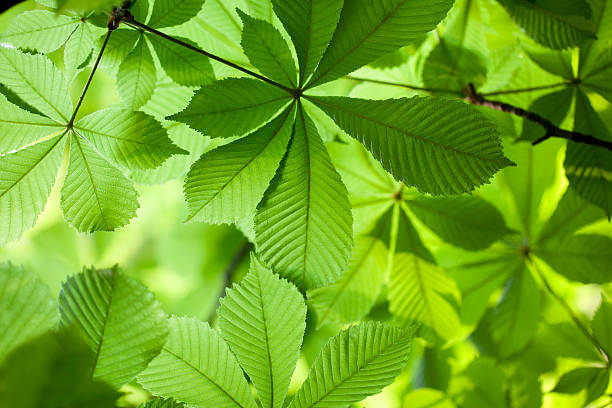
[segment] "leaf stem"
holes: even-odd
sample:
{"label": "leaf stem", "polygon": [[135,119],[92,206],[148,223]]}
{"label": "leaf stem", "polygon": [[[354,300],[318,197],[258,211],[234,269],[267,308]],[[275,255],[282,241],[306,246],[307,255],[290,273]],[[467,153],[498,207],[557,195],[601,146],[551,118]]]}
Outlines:
{"label": "leaf stem", "polygon": [[260,80],[283,90],[294,97],[300,96],[300,90],[292,89],[266,77],[223,58],[201,49],[197,47],[173,37],[137,21],[132,19],[124,19],[123,22],[133,28],[143,30],[172,42],[186,48],[205,56],[216,61],[240,71]]}
{"label": "leaf stem", "polygon": [[565,300],[563,297],[556,293],[549,282],[535,262],[531,260],[531,264],[547,290],[551,295],[565,310],[573,322],[577,327],[593,345],[601,355],[607,366],[611,366],[611,359],[608,353],[597,339],[593,335],[582,321]]}
{"label": "leaf stem", "polygon": [[91,72],[88,78],[84,88],[80,96],[76,106],[70,119],[67,125],[68,130],[73,127],[76,116],[81,106],[87,92],[92,81],[101,59],[107,45],[110,37],[113,31],[112,30],[108,30],[103,43],[93,67]]}

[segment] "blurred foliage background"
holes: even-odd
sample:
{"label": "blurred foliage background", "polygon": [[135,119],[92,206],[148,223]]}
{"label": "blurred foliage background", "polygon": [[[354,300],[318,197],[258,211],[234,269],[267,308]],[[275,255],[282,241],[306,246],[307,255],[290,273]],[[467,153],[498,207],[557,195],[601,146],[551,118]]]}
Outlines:
{"label": "blurred foliage background", "polygon": [[[84,266],[108,267],[117,263],[130,275],[143,281],[155,294],[169,314],[191,315],[207,321],[213,316],[225,287],[228,267],[232,272],[231,281],[238,281],[247,270],[249,241],[237,227],[182,223],[187,214],[179,169],[175,178],[158,184],[155,175],[141,176],[142,180],[155,182],[138,185],[141,206],[136,219],[116,232],[78,233],[63,220],[59,204],[59,189],[54,189],[51,199],[35,228],[27,232],[21,240],[0,248],[0,261],[23,265],[38,274],[56,295],[67,275],[76,273]],[[536,406],[570,408],[584,405],[584,392],[571,395],[551,392],[561,375],[582,364],[581,352],[592,348],[572,324],[564,308],[548,294],[541,295],[541,310],[535,336],[521,353],[499,358],[484,328],[497,298],[503,293],[501,287],[495,292],[483,321],[469,337],[472,328],[466,328],[441,346],[418,340],[406,371],[381,394],[360,403],[358,407],[453,407],[459,395],[465,407]],[[472,17],[468,41],[478,41],[478,35],[486,36],[488,48],[479,50],[476,42],[472,48],[485,54],[490,70],[483,91],[559,82],[559,78],[544,71],[526,57],[520,44],[532,45],[499,4],[491,0],[481,0],[480,17]],[[568,185],[562,170],[563,142],[551,139],[534,150],[536,157],[532,162],[536,185],[534,225],[541,225],[554,211]],[[353,74],[356,78],[420,85],[424,59],[435,46],[439,34],[450,28],[444,24],[417,46],[409,47]],[[202,46],[248,64],[238,48],[239,40],[234,32],[215,25],[216,2],[209,1],[200,15],[182,27]],[[602,299],[610,299],[612,285],[583,285],[570,282],[542,265],[559,295],[585,320],[592,318]],[[342,78],[321,88],[325,94],[339,94],[365,98],[384,98],[417,95],[418,91]],[[310,363],[321,347],[342,326],[329,325],[317,330],[315,317],[310,309],[304,350],[290,392],[295,392],[307,372]],[[492,183],[478,190],[476,194],[493,204],[503,213],[509,228],[515,228],[520,215],[507,198],[502,179],[511,177],[517,185],[522,183],[520,170],[508,169],[499,174]],[[82,116],[119,101],[111,69],[97,73],[81,111]],[[517,143],[524,125],[518,119],[483,108],[484,112],[501,126],[507,154],[523,168],[525,143]],[[417,229],[442,266],[450,270],[478,255],[445,244],[423,225],[417,224]],[[33,1],[24,1],[0,15],[0,30],[4,30],[18,13],[41,7]],[[608,127],[612,130],[612,105],[596,94],[589,94],[592,103]],[[612,227],[602,214],[598,220],[583,227],[580,231],[612,237]],[[387,320],[389,316],[384,287],[368,318]],[[507,96],[502,99],[525,107],[549,90]],[[130,393],[124,401],[128,407],[147,397],[135,385],[126,389]],[[80,72],[72,85],[73,99],[77,98],[88,75],[88,69]],[[338,145],[337,129],[331,124],[321,132],[328,142]],[[205,137],[192,151],[201,152],[217,145]],[[593,405],[612,406],[612,398],[609,391]],[[469,2],[459,0],[452,13],[459,13]],[[63,57],[60,50],[51,56],[61,66]],[[337,152],[333,158],[338,164],[347,159]],[[358,186],[349,186],[349,193],[359,196]],[[572,127],[570,114],[563,122],[563,127]],[[225,68],[215,67],[219,76],[226,74]],[[154,110],[156,99],[147,108]]]}

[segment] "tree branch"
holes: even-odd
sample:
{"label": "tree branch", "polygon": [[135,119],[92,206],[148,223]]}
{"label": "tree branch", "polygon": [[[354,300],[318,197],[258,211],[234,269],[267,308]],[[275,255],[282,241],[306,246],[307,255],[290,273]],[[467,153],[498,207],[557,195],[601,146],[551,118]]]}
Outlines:
{"label": "tree branch", "polygon": [[562,138],[568,140],[579,143],[601,147],[612,151],[612,142],[599,139],[592,136],[579,132],[566,130],[559,127],[554,124],[549,120],[537,114],[509,104],[497,101],[492,101],[487,99],[482,95],[477,93],[472,83],[465,88],[466,100],[472,104],[486,107],[518,116],[537,124],[543,127],[546,133],[543,137],[533,142],[534,146],[552,137]]}
{"label": "tree branch", "polygon": [[132,18],[126,18],[122,21],[129,26],[136,29],[143,30],[172,42],[178,45],[205,56],[216,61],[240,71],[269,84],[281,89],[294,97],[299,96],[301,91],[290,88],[266,77],[223,58],[208,52],[155,29],[137,21]]}

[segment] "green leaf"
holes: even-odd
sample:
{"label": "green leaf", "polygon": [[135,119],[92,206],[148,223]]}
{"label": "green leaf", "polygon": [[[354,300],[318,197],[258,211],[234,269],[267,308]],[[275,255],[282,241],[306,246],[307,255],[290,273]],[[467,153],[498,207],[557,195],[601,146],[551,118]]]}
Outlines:
{"label": "green leaf", "polygon": [[107,108],[91,114],[78,121],[74,127],[79,135],[87,139],[98,152],[108,160],[114,164],[132,169],[137,168],[145,169],[158,167],[169,157],[174,154],[186,154],[184,150],[177,147],[168,137],[166,130],[152,117],[140,112],[135,112],[120,108]]}
{"label": "green leaf", "polygon": [[139,375],[138,380],[144,387],[155,395],[173,398],[190,406],[206,408],[212,406],[222,408],[238,407],[251,408],[257,407],[241,368],[225,342],[209,325],[192,318],[180,318],[174,317],[169,320],[169,334],[168,339],[160,355],[151,362],[144,372]]}
{"label": "green leaf", "polygon": [[205,153],[191,168],[185,182],[185,193],[190,213],[189,220],[213,223],[230,223],[239,221],[252,214],[261,200],[285,153],[291,134],[295,112],[294,109],[287,109],[283,114],[255,132],[243,138]]}
{"label": "green leaf", "polygon": [[[168,76],[170,76],[176,83],[187,86],[198,86],[210,83],[215,79],[214,72],[208,58],[200,54],[167,40],[154,36],[147,36],[155,51],[162,67]],[[196,45],[194,42],[186,38],[178,37],[174,37],[189,44]]]}
{"label": "green leaf", "polygon": [[473,325],[477,324],[488,306],[490,297],[509,277],[519,273],[523,267],[523,262],[514,256],[500,255],[495,253],[491,256],[482,258],[470,263],[466,263],[459,266],[450,271],[450,275],[454,278],[461,293],[461,314],[462,322],[467,325]]}
{"label": "green leaf", "polygon": [[148,25],[157,28],[174,26],[182,24],[188,21],[199,13],[203,6],[205,0],[155,0],[150,18],[149,19]]}
{"label": "green leaf", "polygon": [[184,408],[184,405],[175,401],[171,399],[156,398],[152,400],[140,405],[139,408]]}
{"label": "green leaf", "polygon": [[117,267],[105,270],[85,269],[79,274],[71,277],[64,283],[59,297],[61,320],[61,325],[65,327],[76,326],[85,342],[94,353],[93,368],[91,372],[94,378],[103,380],[117,388],[132,381],[162,349],[168,333],[167,318],[158,301],[141,283],[124,275]]}
{"label": "green leaf", "polygon": [[465,393],[462,405],[465,408],[477,408],[485,407],[507,408],[505,388],[505,377],[501,367],[497,362],[487,358],[476,358],[468,367],[465,373],[468,381],[470,381],[472,387]]}
{"label": "green leaf", "polygon": [[120,66],[117,76],[117,89],[122,101],[127,108],[132,110],[136,110],[144,105],[151,97],[155,89],[156,81],[156,70],[154,62],[148,46],[142,34],[135,47],[127,56]]}
{"label": "green leaf", "polygon": [[429,228],[442,239],[456,246],[470,250],[476,250],[486,248],[496,241],[504,237],[509,231],[505,225],[503,217],[496,208],[480,197],[443,197],[435,198],[419,197],[406,202],[407,207]]}
{"label": "green leaf", "polygon": [[64,63],[68,73],[72,73],[82,66],[92,54],[96,37],[98,37],[102,30],[90,24],[80,21],[75,30],[70,36],[66,42],[64,49]]}
{"label": "green leaf", "polygon": [[599,209],[581,198],[570,188],[568,188],[559,202],[555,211],[543,227],[539,237],[537,240],[538,244],[543,244],[546,240],[551,239],[558,238],[569,235],[577,231],[581,228],[603,218],[603,215]]}
{"label": "green leaf", "polygon": [[455,408],[455,404],[441,391],[429,388],[422,388],[409,392],[404,398],[404,406],[412,408]]}
{"label": "green leaf", "polygon": [[136,211],[139,206],[137,199],[138,195],[131,181],[126,178],[121,172],[107,162],[83,136],[76,132],[71,135],[70,156],[68,171],[61,194],[61,205],[65,219],[81,232],[110,231],[125,225],[136,215]]}
{"label": "green leaf", "polygon": [[32,227],[47,202],[62,160],[64,143],[61,143],[63,137],[56,137],[0,157],[0,244],[15,240],[21,237],[24,231]]}
{"label": "green leaf", "polygon": [[522,42],[521,45],[523,50],[527,56],[541,68],[550,73],[560,76],[565,79],[570,80],[574,80],[574,72],[572,66],[572,54],[571,50],[553,50],[537,45],[537,43]]}
{"label": "green leaf", "polygon": [[2,116],[0,116],[0,134],[3,136],[0,140],[0,154],[9,152],[20,148],[34,142],[63,130],[63,126],[49,118],[32,113],[22,109],[7,100],[5,96],[0,93],[0,111],[2,111]]}
{"label": "green leaf", "polygon": [[72,104],[68,87],[62,74],[48,57],[41,55],[25,54],[13,49],[0,47],[0,64],[2,68],[0,72],[0,83],[4,84],[22,99],[47,116],[60,123],[67,123],[72,113]]}
{"label": "green leaf", "polygon": [[[591,14],[591,9],[586,0],[561,0],[555,3],[539,1],[519,0],[498,0],[506,9],[513,19],[531,38],[547,47],[555,49],[564,49],[580,45],[587,40],[595,38],[595,34],[591,32],[587,19]],[[571,9],[572,4],[576,7]]]}
{"label": "green leaf", "polygon": [[406,365],[413,337],[413,331],[387,326],[377,322],[367,322],[348,328],[332,338],[323,348],[311,367],[308,377],[299,390],[290,406],[294,408],[347,406],[368,396],[376,394],[393,381]]}
{"label": "green leaf", "polygon": [[592,0],[590,3],[593,13],[592,24],[598,40],[587,42],[580,47],[579,72],[579,77],[583,79],[588,76],[594,71],[604,70],[612,67],[612,61],[605,56],[609,55],[610,43],[612,36],[612,10],[610,0]]}
{"label": "green leaf", "polygon": [[356,238],[347,270],[337,282],[324,287],[308,291],[308,302],[317,314],[317,328],[332,323],[348,323],[358,321],[366,315],[374,304],[384,280],[388,261],[388,252],[380,239],[370,236]]}
{"label": "green leaf", "polygon": [[284,106],[292,99],[289,94],[277,88],[258,80],[243,78],[228,78],[202,87],[194,96],[189,105],[184,111],[169,117],[168,119],[185,123],[194,129],[212,137],[229,137],[242,135],[249,131],[258,127],[269,120]]}
{"label": "green leaf", "polygon": [[373,2],[369,0],[353,0],[350,5],[344,7],[335,33],[318,67],[307,86],[312,87],[341,77],[385,55],[411,43],[415,39],[434,28],[444,17],[453,4],[453,0],[384,0]]}
{"label": "green leaf", "polygon": [[540,302],[540,295],[539,290],[530,272],[524,268],[515,272],[506,285],[503,295],[494,310],[490,327],[491,335],[499,347],[499,351],[502,356],[508,356],[523,349],[527,344],[534,334],[539,320]]}
{"label": "green leaf", "polygon": [[571,394],[577,393],[588,387],[602,371],[607,371],[599,367],[581,367],[566,373],[562,376],[552,392]]}
{"label": "green leaf", "polygon": [[[568,142],[567,150],[564,165],[567,177],[571,187],[583,198],[601,208],[609,218],[612,214],[612,152],[600,147]],[[576,105],[574,130],[605,140],[612,140],[608,129],[592,106],[587,95],[578,89],[576,95]]]}
{"label": "green leaf", "polygon": [[42,282],[38,276],[20,267],[14,266],[10,264],[0,264],[0,310],[2,310],[0,317],[0,362],[17,346],[49,330],[54,329],[58,321],[57,304],[52,297],[48,287]]}
{"label": "green leaf", "polygon": [[247,57],[254,66],[267,77],[289,87],[296,88],[296,67],[288,45],[283,38],[279,31],[271,24],[265,21],[253,18],[239,10],[239,15],[243,23],[243,27],[241,44]]}
{"label": "green leaf", "polygon": [[[550,121],[555,125],[560,126],[568,114],[573,99],[574,89],[568,88],[545,95],[535,100],[528,109],[529,112],[533,112]],[[524,141],[533,142],[545,136],[547,132],[543,127],[528,120],[524,120],[522,133],[519,140]]]}
{"label": "green leaf", "polygon": [[361,141],[395,178],[430,194],[458,194],[470,191],[486,182],[499,170],[514,163],[504,158],[496,126],[474,108],[459,102],[428,97],[403,98],[378,101],[338,97],[308,97],[319,107],[332,117],[337,124],[350,135]]}
{"label": "green leaf", "polygon": [[34,10],[19,14],[13,19],[7,29],[0,34],[0,43],[10,44],[16,47],[36,50],[42,53],[49,53],[63,46],[66,41],[76,29],[79,22],[78,18],[68,16],[44,10]]}
{"label": "green leaf", "polygon": [[262,405],[271,408],[282,407],[299,354],[305,328],[306,308],[302,296],[294,285],[279,278],[252,257],[250,271],[240,283],[227,291],[226,297],[222,299],[218,314],[221,333],[254,385]]}
{"label": "green leaf", "polygon": [[602,347],[608,352],[612,349],[612,303],[603,300],[592,320],[592,328],[594,337],[598,340]]}
{"label": "green leaf", "polygon": [[317,132],[314,122],[299,105],[294,131],[287,154],[258,207],[255,219],[257,250],[263,260],[282,276],[286,277],[300,287],[311,289],[324,286],[338,279],[348,262],[352,244],[352,218],[347,190],[332,164],[328,153]]}
{"label": "green leaf", "polygon": [[548,241],[541,247],[535,250],[535,254],[546,262],[557,272],[572,280],[587,283],[604,283],[610,281],[612,273],[612,239],[606,236],[587,234],[561,236],[557,239]]}
{"label": "green leaf", "polygon": [[120,394],[105,383],[91,379],[91,370],[92,354],[88,347],[73,333],[64,330],[57,332],[48,332],[16,349],[4,361],[0,368],[0,407],[21,407],[62,408],[73,407],[104,408],[113,407]]}
{"label": "green leaf", "polygon": [[405,321],[415,320],[424,324],[433,329],[441,336],[446,339],[450,338],[455,335],[460,325],[459,317],[456,309],[458,301],[459,293],[455,283],[441,268],[434,264],[423,260],[415,255],[401,252],[394,255],[388,294],[390,312]]}
{"label": "green leaf", "polygon": [[299,84],[303,85],[306,79],[313,73],[330,41],[337,26],[343,6],[343,0],[296,0],[292,2],[288,2],[281,0],[272,0],[274,10],[289,34],[295,47],[299,63]]}

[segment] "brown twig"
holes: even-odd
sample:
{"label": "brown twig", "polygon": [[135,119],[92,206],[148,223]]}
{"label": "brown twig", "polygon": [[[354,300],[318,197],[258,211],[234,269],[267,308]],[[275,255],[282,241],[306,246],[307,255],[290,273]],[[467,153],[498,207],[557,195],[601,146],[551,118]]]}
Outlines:
{"label": "brown twig", "polygon": [[546,132],[544,136],[533,142],[533,146],[553,137],[561,138],[578,143],[602,147],[612,151],[612,142],[599,139],[592,136],[579,132],[566,130],[557,126],[549,120],[535,113],[503,102],[488,100],[482,95],[477,93],[473,84],[469,84],[464,91],[466,95],[466,100],[472,104],[486,107],[515,115],[542,126]]}

